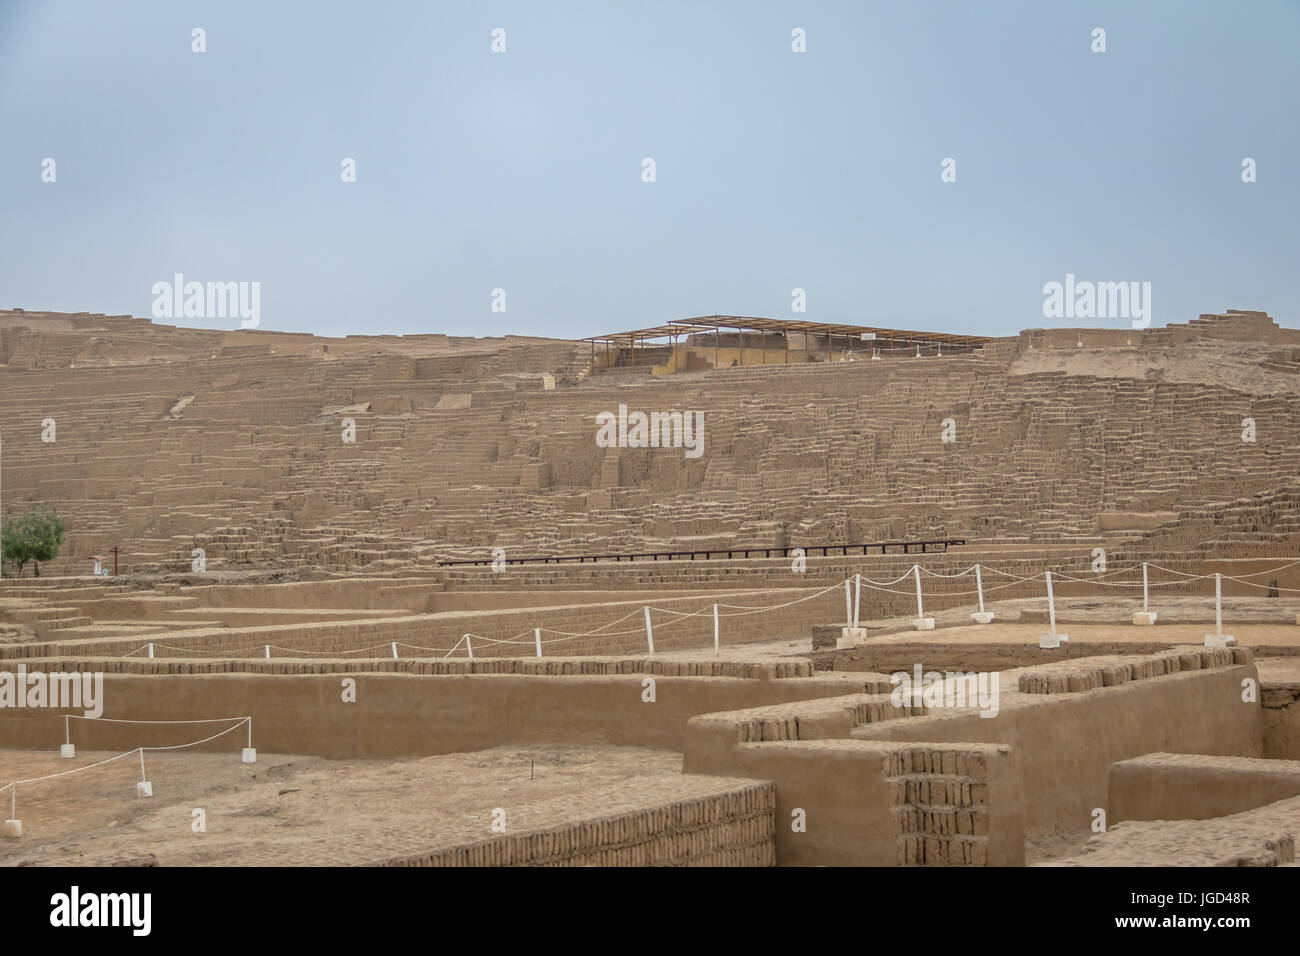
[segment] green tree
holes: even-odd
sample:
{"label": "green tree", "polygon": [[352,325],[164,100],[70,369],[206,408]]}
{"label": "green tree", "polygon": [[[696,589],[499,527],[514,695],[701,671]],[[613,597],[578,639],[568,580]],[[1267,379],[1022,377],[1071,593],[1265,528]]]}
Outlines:
{"label": "green tree", "polygon": [[0,531],[0,540],[3,546],[3,556],[14,564],[20,577],[26,564],[30,561],[34,566],[35,576],[39,577],[39,562],[54,560],[63,541],[65,527],[53,509],[38,504],[19,516],[12,516],[5,520]]}

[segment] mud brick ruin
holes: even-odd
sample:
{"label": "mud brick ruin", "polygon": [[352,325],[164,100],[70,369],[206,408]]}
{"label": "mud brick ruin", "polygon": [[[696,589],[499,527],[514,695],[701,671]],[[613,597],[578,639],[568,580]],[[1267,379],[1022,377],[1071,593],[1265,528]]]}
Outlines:
{"label": "mud brick ruin", "polygon": [[[350,863],[413,866],[584,865],[1294,865],[1300,796],[1300,338],[1264,313],[1231,310],[1152,330],[1037,329],[993,339],[881,330],[865,340],[848,328],[709,317],[676,327],[573,341],[527,337],[347,336],[185,329],[127,316],[0,311],[0,497],[6,517],[47,503],[68,527],[58,559],[0,579],[0,671],[103,673],[103,717],[158,725],[85,721],[80,707],[45,708],[39,721],[0,706],[0,786],[22,779],[0,845],[0,861],[87,851],[97,861]],[[131,776],[44,778],[113,754],[199,742],[223,718],[233,731],[153,762],[156,814],[180,778],[239,791],[212,810],[213,847],[204,858],[146,814],[132,833],[96,835],[92,820],[133,799]],[[276,846],[234,800],[245,798],[307,835],[313,824],[237,759],[246,758],[282,765],[307,794],[328,774],[390,774],[324,860],[304,841]],[[704,448],[599,446],[596,419],[623,406],[648,413],[702,412]],[[921,668],[939,691],[976,674],[995,679],[997,699],[950,707],[942,693],[899,700],[897,675]],[[452,779],[417,819],[405,788]]]}

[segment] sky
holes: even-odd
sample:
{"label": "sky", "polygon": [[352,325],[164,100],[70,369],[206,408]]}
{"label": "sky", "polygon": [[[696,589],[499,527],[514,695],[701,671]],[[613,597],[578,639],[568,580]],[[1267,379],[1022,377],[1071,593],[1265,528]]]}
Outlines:
{"label": "sky", "polygon": [[[993,335],[1050,327],[1130,327],[1127,317],[1045,317],[1045,284],[1060,281],[1149,282],[1153,327],[1231,308],[1268,310],[1283,326],[1300,327],[1300,1],[1091,3],[1059,2],[576,2],[95,2],[0,0],[0,307],[153,316],[157,282],[258,282],[261,329],[340,335],[356,333],[587,336],[716,313]],[[154,319],[194,327],[239,328],[238,317]],[[946,159],[955,160],[956,182],[942,182]],[[1254,159],[1255,182],[1243,182],[1244,159]],[[504,52],[493,52],[493,30],[504,30]],[[344,161],[355,161],[355,182],[344,182]]]}

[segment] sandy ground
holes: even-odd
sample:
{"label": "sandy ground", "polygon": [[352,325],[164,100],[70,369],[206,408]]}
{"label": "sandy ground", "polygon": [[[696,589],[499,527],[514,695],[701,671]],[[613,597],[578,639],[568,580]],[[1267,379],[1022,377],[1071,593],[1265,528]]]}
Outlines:
{"label": "sandy ground", "polygon": [[1025,847],[1025,865],[1047,864],[1074,858],[1083,850],[1092,834],[1089,830],[1079,832],[1059,834],[1034,841],[1027,841]]}
{"label": "sandy ground", "polygon": [[1277,845],[1300,834],[1300,797],[1279,801],[1239,813],[1203,820],[1143,821],[1122,821],[1113,825],[1103,834],[1087,834],[1075,852],[1060,856],[1038,855],[1026,862],[1053,865],[1090,866],[1209,866],[1240,865],[1242,860],[1263,861],[1279,851]]}
{"label": "sandy ground", "polygon": [[785,661],[802,656],[807,656],[811,651],[811,636],[801,639],[782,638],[778,640],[744,644],[721,645],[716,657],[711,647],[656,651],[655,657],[680,661],[694,661],[715,660],[746,663]]}
{"label": "sandy ground", "polygon": [[[531,746],[400,761],[330,761],[312,757],[260,754],[257,765],[241,764],[237,754],[147,754],[146,767],[155,795],[151,800],[134,796],[135,783],[140,779],[138,758],[128,757],[104,767],[21,789],[17,806],[25,836],[0,842],[0,865],[206,865],[296,866],[361,864],[405,852],[418,852],[458,840],[467,830],[488,837],[492,808],[506,807],[512,827],[552,822],[532,818],[528,808],[546,800],[553,817],[555,797],[571,808],[571,819],[581,819],[600,813],[599,787],[643,787],[649,778],[680,777],[681,755],[671,752],[626,748]],[[46,753],[0,751],[0,773],[7,778],[52,773],[106,759],[111,753],[80,753],[74,762]],[[1084,832],[1046,838],[1026,844],[1027,864],[1067,861],[1080,853],[1092,834]],[[194,809],[206,811],[206,833],[193,832]]]}
{"label": "sandy ground", "polygon": [[[135,796],[141,766],[134,756],[86,772],[19,788],[17,809],[25,834],[17,840],[0,838],[0,865],[355,865],[492,835],[490,825],[493,808],[505,808],[511,829],[584,819],[601,813],[600,787],[634,788],[667,776],[680,777],[681,754],[638,748],[528,746],[397,761],[355,760],[331,761],[313,757],[259,754],[257,764],[241,764],[239,754],[147,753],[145,766],[155,794],[151,800]],[[0,778],[6,780],[58,772],[112,757],[112,753],[82,753],[67,762],[50,753],[0,751]],[[206,811],[206,833],[193,832],[194,809]],[[9,793],[3,793],[4,816],[9,817]]]}

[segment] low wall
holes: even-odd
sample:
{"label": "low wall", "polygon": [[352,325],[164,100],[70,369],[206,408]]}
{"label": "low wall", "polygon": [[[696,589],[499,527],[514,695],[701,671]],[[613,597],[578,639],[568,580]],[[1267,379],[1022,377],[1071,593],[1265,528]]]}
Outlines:
{"label": "low wall", "polygon": [[255,585],[227,585],[187,586],[177,590],[178,595],[197,599],[202,606],[221,607],[276,607],[288,609],[309,609],[321,607],[365,609],[395,608],[419,612],[431,610],[429,603],[441,586],[422,579],[356,578],[339,580],[279,583]]}
{"label": "low wall", "polygon": [[[682,776],[673,780],[641,785],[650,787],[651,792],[625,793],[617,810],[579,822],[474,841],[383,861],[388,866],[773,866],[775,859],[773,832],[774,824],[775,788],[768,782]],[[708,790],[702,795],[667,801],[656,791],[665,787],[673,791]]]}
{"label": "low wall", "polygon": [[684,772],[750,776],[771,780],[777,785],[777,860],[782,865],[890,866],[895,865],[1023,865],[1024,831],[1015,759],[1010,747],[973,744],[885,744],[846,738],[858,724],[876,722],[906,723],[920,712],[918,707],[895,708],[888,696],[865,694],[697,716],[688,724]]}
{"label": "low wall", "polygon": [[[468,611],[386,617],[367,620],[230,628],[195,628],[110,639],[104,638],[0,645],[0,660],[27,657],[110,655],[137,652],[147,641],[169,646],[154,653],[198,652],[208,656],[262,655],[265,644],[292,652],[324,654],[351,652],[367,648],[383,653],[383,645],[397,641],[411,646],[398,651],[408,656],[421,653],[441,656],[456,647],[455,657],[467,655],[461,639],[468,632],[488,639],[472,641],[475,657],[514,656],[533,653],[533,627],[542,627],[545,656],[626,653],[648,650],[641,601],[626,601],[617,603],[521,608],[504,611]],[[751,596],[677,597],[654,601],[654,607],[677,613],[651,610],[656,650],[710,647],[713,641],[712,601],[734,605],[720,616],[720,642],[726,645],[791,636],[806,637],[809,619],[823,618],[834,604],[842,608],[842,597],[833,592],[799,603],[788,604],[813,593],[803,588]],[[789,605],[753,614],[736,612],[735,607],[779,605]],[[601,633],[571,637],[600,629]]]}
{"label": "low wall", "polygon": [[1046,665],[1066,659],[1081,659],[1104,655],[1133,655],[1150,654],[1166,650],[1171,646],[1169,642],[1151,641],[1127,643],[1071,640],[1055,649],[1042,649],[1035,643],[988,642],[984,643],[942,643],[945,635],[940,627],[929,640],[864,643],[852,648],[818,651],[807,655],[817,669],[841,673],[864,672],[891,674],[898,671],[910,672],[917,661],[924,661],[928,669],[962,671],[1000,671],[1035,665]]}
{"label": "low wall", "polygon": [[1184,754],[1153,753],[1113,764],[1109,777],[1107,806],[1107,826],[1125,820],[1202,820],[1229,815],[1300,795],[1300,761],[1276,760]]}
{"label": "low wall", "polygon": [[[425,756],[528,743],[601,744],[683,750],[687,720],[701,713],[862,691],[862,681],[826,678],[757,679],[655,676],[655,702],[643,702],[645,676],[638,674],[595,676],[539,676],[507,674],[426,675],[370,672],[351,675],[185,674],[163,676],[104,674],[103,717],[130,720],[170,720],[252,716],[254,746],[269,752],[350,758]],[[72,742],[85,749],[126,751],[142,745],[170,746],[202,738],[192,726],[137,727],[92,721],[72,723]],[[36,720],[31,710],[0,710],[0,748],[55,749],[63,742],[62,710],[47,710]],[[199,749],[228,752],[244,745],[245,731],[236,731]],[[355,682],[355,703],[343,702],[344,681]]]}
{"label": "low wall", "polygon": [[[432,612],[456,611],[511,610],[522,607],[566,606],[636,601],[654,604],[662,600],[670,600],[692,595],[691,591],[635,590],[591,590],[519,591],[499,590],[434,592],[429,597],[427,609]],[[705,589],[694,591],[700,603],[715,601],[717,592]],[[737,594],[729,594],[725,603],[732,603]]]}
{"label": "low wall", "polygon": [[776,844],[778,865],[879,866],[912,865],[1024,865],[1024,835],[1013,755],[1007,747],[926,745],[902,746],[848,739],[741,744],[710,752],[689,742],[683,771],[771,779],[776,785]]}
{"label": "low wall", "polygon": [[[1113,763],[1155,752],[1196,753],[1258,757],[1262,754],[1263,726],[1260,703],[1243,702],[1243,679],[1259,679],[1253,662],[1148,677],[1118,685],[1061,693],[1025,693],[1003,689],[997,717],[985,718],[970,710],[937,711],[922,717],[863,725],[853,732],[859,739],[930,742],[976,742],[1011,745],[1016,755],[1023,794],[1026,835],[1032,839],[1058,832],[1077,832],[1089,829],[1094,809],[1106,807],[1109,772]],[[1238,648],[1233,659],[1250,662],[1250,654]]]}

